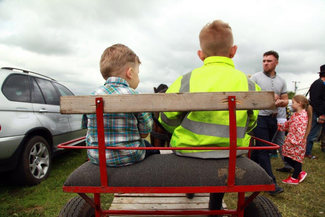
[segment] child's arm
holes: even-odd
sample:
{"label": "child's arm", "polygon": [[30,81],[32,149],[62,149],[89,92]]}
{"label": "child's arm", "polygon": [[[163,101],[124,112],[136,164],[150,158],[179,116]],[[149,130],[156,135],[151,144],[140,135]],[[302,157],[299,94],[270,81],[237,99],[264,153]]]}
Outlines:
{"label": "child's arm", "polygon": [[287,121],[283,123],[278,123],[278,130],[281,131],[288,131],[289,129],[289,121]]}
{"label": "child's arm", "polygon": [[152,114],[150,113],[146,113],[147,112],[143,113],[139,113],[135,114],[138,121],[138,127],[139,133],[141,138],[146,138],[148,135],[152,130],[153,123]]}

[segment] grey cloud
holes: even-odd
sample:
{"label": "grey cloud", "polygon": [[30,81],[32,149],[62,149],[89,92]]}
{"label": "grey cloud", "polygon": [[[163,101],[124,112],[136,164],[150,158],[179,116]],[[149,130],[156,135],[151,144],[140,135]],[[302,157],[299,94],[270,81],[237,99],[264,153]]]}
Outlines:
{"label": "grey cloud", "polygon": [[139,92],[152,92],[152,87],[162,83],[171,84],[177,77],[203,65],[196,53],[199,48],[198,35],[200,30],[206,23],[215,19],[221,19],[230,24],[234,31],[235,42],[238,46],[238,50],[234,60],[236,68],[247,74],[252,74],[262,70],[262,55],[266,50],[274,49],[280,53],[280,62],[276,70],[291,82],[297,75],[301,76],[318,70],[320,65],[325,63],[324,39],[325,33],[321,27],[325,20],[321,15],[325,4],[320,1],[299,2],[293,1],[286,2],[278,1],[268,6],[268,10],[264,10],[265,4],[254,1],[231,1],[220,3],[216,1],[203,0],[199,2],[188,1],[128,0],[111,1],[107,0],[85,1],[74,0],[64,1],[49,0],[45,1],[29,0],[28,4],[23,1],[8,1],[0,1],[0,26],[2,34],[0,36],[0,47],[11,55],[0,54],[0,63],[17,66],[21,65],[35,71],[44,72],[65,84],[76,93],[88,94],[95,88],[103,83],[98,68],[98,62],[101,54],[106,47],[116,43],[124,43],[138,54],[142,62],[140,70]]}
{"label": "grey cloud", "polygon": [[69,40],[69,36],[59,31],[45,31],[47,30],[39,31],[41,30],[32,31],[31,29],[27,32],[23,31],[0,39],[0,43],[8,45],[16,46],[31,52],[48,55],[67,55],[72,53],[75,45],[71,42],[74,40]]}

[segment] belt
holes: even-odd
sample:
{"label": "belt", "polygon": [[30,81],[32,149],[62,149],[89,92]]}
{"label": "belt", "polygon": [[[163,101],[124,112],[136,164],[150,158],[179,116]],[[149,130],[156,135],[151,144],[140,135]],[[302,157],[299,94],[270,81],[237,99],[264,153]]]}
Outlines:
{"label": "belt", "polygon": [[263,117],[267,117],[276,118],[278,114],[279,113],[275,113],[268,115],[264,116],[260,115],[259,116]]}
{"label": "belt", "polygon": [[278,114],[279,113],[274,113],[270,115],[272,118],[276,118]]}

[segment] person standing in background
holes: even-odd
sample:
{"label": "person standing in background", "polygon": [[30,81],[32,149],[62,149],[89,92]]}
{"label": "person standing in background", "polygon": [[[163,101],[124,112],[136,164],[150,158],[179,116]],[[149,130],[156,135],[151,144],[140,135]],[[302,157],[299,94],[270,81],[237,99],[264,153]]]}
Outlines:
{"label": "person standing in background", "polygon": [[[286,107],[288,104],[288,100],[286,81],[279,76],[278,75],[275,70],[278,63],[279,56],[277,52],[271,50],[263,54],[263,71],[253,74],[251,78],[256,84],[260,86],[262,91],[275,91],[275,103],[276,107]],[[264,140],[271,142],[277,130],[277,116],[278,112],[276,108],[275,110],[260,110],[258,115],[257,126],[253,131],[255,136]],[[276,188],[274,191],[270,191],[269,194],[274,195],[280,193],[284,191],[281,187],[277,185],[275,176],[273,175],[271,163],[270,158],[270,150],[253,150],[251,155],[251,159],[260,165],[268,174],[272,178]],[[268,146],[264,142],[256,141],[256,146]]]}
{"label": "person standing in background", "polygon": [[313,145],[314,141],[316,141],[319,135],[322,128],[322,124],[324,124],[325,120],[325,68],[325,64],[321,66],[320,65],[319,79],[315,80],[312,84],[309,90],[310,98],[309,100],[311,105],[313,109],[313,113],[312,124],[311,130],[307,138],[307,144],[305,156],[310,159],[317,159],[318,157],[313,155],[312,152]]}

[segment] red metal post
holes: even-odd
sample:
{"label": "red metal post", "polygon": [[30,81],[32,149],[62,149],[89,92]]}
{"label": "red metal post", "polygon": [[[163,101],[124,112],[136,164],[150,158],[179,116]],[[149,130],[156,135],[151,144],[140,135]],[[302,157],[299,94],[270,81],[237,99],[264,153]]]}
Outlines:
{"label": "red metal post", "polygon": [[103,187],[107,187],[108,186],[107,169],[106,163],[106,159],[105,138],[104,132],[103,113],[103,106],[104,108],[103,102],[103,98],[95,98],[96,110],[97,125],[98,141],[99,163],[100,171],[101,186]]}
{"label": "red metal post", "polygon": [[238,194],[237,209],[238,213],[238,217],[244,217],[244,207],[241,205],[244,204],[245,200],[245,192],[239,192]]}
{"label": "red metal post", "polygon": [[236,114],[236,97],[234,96],[230,96],[228,97],[229,115],[229,134],[230,144],[229,159],[228,178],[228,187],[233,187],[235,184],[235,178],[236,162],[236,158],[237,138],[237,133]]}
{"label": "red metal post", "polygon": [[[95,213],[95,217],[101,217],[102,213],[101,204],[100,198],[100,194],[98,193],[94,193],[94,202],[96,205]],[[106,162],[105,163],[106,165]]]}

